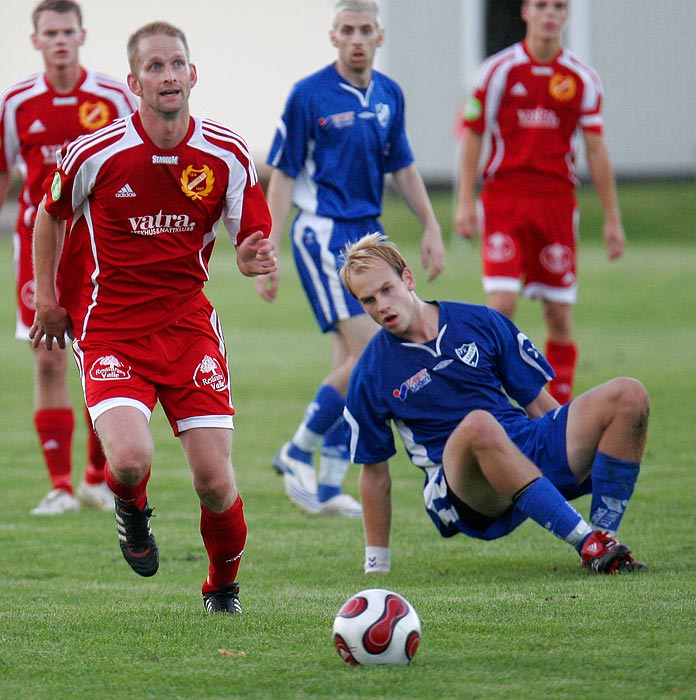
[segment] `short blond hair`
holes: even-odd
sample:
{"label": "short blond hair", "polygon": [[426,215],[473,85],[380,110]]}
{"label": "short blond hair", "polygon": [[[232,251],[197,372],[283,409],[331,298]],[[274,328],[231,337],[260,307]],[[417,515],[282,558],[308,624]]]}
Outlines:
{"label": "short blond hair", "polygon": [[376,26],[380,27],[379,18],[379,6],[377,2],[373,0],[338,0],[334,7],[334,12],[333,29],[337,30],[339,22],[339,15],[343,12],[366,12],[372,14],[374,18]]}
{"label": "short blond hair", "polygon": [[384,234],[375,231],[346,246],[342,255],[342,266],[340,270],[340,277],[345,287],[353,296],[357,298],[351,284],[354,276],[375,266],[376,263],[385,262],[395,271],[400,278],[408,265],[395,244],[388,240]]}

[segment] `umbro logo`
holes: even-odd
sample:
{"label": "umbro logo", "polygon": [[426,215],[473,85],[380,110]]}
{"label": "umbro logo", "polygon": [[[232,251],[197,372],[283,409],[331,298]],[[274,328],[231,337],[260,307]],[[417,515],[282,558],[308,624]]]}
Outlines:
{"label": "umbro logo", "polygon": [[32,134],[44,132],[46,131],[45,125],[38,118],[29,126],[28,132]]}
{"label": "umbro logo", "polygon": [[126,183],[116,194],[115,196],[120,198],[129,197],[136,197],[136,193],[133,190],[130,185]]}
{"label": "umbro logo", "polygon": [[528,93],[525,87],[522,83],[518,82],[511,88],[510,93],[514,96],[526,96]]}

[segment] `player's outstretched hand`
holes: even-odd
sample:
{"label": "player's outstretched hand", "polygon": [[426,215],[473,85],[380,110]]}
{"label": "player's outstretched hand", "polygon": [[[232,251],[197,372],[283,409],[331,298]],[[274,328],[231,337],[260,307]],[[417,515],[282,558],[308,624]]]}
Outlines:
{"label": "player's outstretched hand", "polygon": [[246,238],[237,248],[237,264],[241,272],[246,276],[251,276],[264,275],[275,272],[277,269],[276,246],[272,241],[264,237],[263,232],[257,231]]}

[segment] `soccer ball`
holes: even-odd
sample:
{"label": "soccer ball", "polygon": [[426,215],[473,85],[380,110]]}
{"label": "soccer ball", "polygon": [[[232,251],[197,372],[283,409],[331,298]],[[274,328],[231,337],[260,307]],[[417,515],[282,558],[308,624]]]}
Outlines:
{"label": "soccer ball", "polygon": [[416,653],[420,642],[421,626],[419,617],[412,605],[402,596],[389,590],[379,589],[368,589],[355,594],[346,601],[339,610],[333,623],[333,635],[334,643],[341,658],[349,665],[404,665],[409,663]]}

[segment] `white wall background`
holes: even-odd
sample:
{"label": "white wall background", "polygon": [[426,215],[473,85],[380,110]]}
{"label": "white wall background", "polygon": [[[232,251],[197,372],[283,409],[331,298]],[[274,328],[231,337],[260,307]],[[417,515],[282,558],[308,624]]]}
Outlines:
{"label": "white wall background", "polygon": [[[136,0],[81,0],[87,36],[82,55],[84,65],[124,78],[128,69],[124,50],[129,35],[143,23],[165,18],[186,31],[193,59],[199,70],[199,82],[192,95],[192,111],[219,120],[242,134],[249,143],[259,167],[265,160],[278,118],[293,82],[335,59],[335,51],[328,39],[334,0]],[[605,87],[605,119],[607,140],[618,175],[696,175],[696,53],[692,47],[696,28],[696,1],[689,0],[573,0],[566,43],[598,69]],[[403,85],[407,104],[407,126],[419,167],[429,180],[448,181],[454,176],[457,148],[453,135],[455,115],[469,91],[482,54],[483,0],[380,0],[387,41],[378,53],[377,65]],[[41,56],[30,46],[32,0],[1,0],[0,88],[42,68]]]}
{"label": "white wall background", "polygon": [[[192,94],[191,112],[219,120],[247,138],[258,165],[264,162],[279,117],[291,86],[296,80],[334,60],[335,50],[328,40],[333,4],[331,0],[301,0],[294,2],[275,0],[172,0],[163,3],[149,0],[80,0],[87,37],[81,56],[82,65],[125,79],[127,74],[126,43],[131,33],[150,20],[166,20],[181,28],[187,35],[192,60],[198,67],[199,81]],[[33,49],[30,39],[32,31],[31,13],[36,4],[33,0],[1,0],[0,21],[3,38],[0,44],[0,89],[25,76],[43,69],[41,54]]]}

